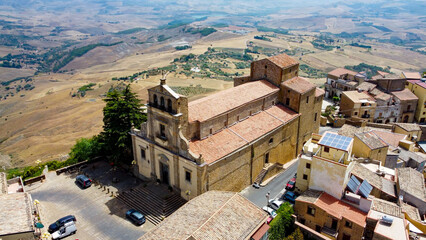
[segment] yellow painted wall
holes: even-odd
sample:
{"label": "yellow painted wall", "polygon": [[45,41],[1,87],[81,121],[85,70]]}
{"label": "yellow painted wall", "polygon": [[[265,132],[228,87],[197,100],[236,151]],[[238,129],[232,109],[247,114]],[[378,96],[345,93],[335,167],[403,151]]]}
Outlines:
{"label": "yellow painted wall", "polygon": [[355,156],[356,157],[368,158],[374,160],[378,160],[382,162],[382,167],[383,165],[384,167],[387,154],[388,147],[384,147],[379,149],[371,149],[363,142],[356,136],[354,138],[354,144],[352,152]]}
{"label": "yellow painted wall", "polygon": [[[323,147],[322,145],[318,156],[331,160],[338,162],[344,154],[345,156],[343,157],[344,161],[344,164],[349,164],[349,156],[351,155],[351,151],[347,152],[333,148],[329,147],[329,152],[327,152],[326,153],[324,145]],[[352,149],[352,147],[353,146],[349,146],[349,149]],[[354,143],[350,144],[352,145]]]}
{"label": "yellow painted wall", "polygon": [[426,122],[426,89],[420,86],[416,85],[413,88],[412,92],[419,98],[417,107],[415,115],[415,118],[417,122],[421,122],[422,121],[424,117],[424,121],[422,122]]}

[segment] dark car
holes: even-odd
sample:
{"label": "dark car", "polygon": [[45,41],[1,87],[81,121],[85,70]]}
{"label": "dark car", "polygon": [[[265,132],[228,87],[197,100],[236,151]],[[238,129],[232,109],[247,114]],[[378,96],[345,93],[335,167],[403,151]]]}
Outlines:
{"label": "dark car", "polygon": [[295,189],[296,178],[292,178],[286,185],[285,189],[286,189],[291,191]]}
{"label": "dark car", "polygon": [[140,226],[140,225],[144,224],[146,220],[144,215],[136,210],[132,209],[126,212],[126,217],[135,224]]}
{"label": "dark car", "polygon": [[87,188],[91,186],[92,182],[93,181],[84,175],[78,175],[76,178],[76,182],[83,188]]}
{"label": "dark car", "polygon": [[72,222],[76,222],[76,219],[74,215],[68,215],[68,216],[58,219],[57,221],[49,226],[48,231],[50,233],[56,232],[58,230],[63,226],[66,224],[64,223]]}
{"label": "dark car", "polygon": [[295,204],[295,200],[297,197],[297,195],[293,192],[289,191],[285,191],[287,192],[283,195],[283,199],[284,199],[293,204]]}

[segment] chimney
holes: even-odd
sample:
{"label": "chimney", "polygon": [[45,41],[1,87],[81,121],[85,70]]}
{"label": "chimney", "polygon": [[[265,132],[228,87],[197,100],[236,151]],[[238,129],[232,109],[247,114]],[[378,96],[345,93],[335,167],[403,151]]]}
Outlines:
{"label": "chimney", "polygon": [[165,85],[166,83],[166,77],[165,79],[164,77],[160,79],[160,85]]}

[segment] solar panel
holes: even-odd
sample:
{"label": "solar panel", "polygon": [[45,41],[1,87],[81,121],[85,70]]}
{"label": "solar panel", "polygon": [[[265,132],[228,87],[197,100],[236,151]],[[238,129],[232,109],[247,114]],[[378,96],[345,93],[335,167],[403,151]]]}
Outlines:
{"label": "solar panel", "polygon": [[330,133],[325,133],[324,135],[319,142],[320,145],[328,146],[334,148],[342,150],[347,150],[348,147],[352,140],[352,138],[336,134]]}
{"label": "solar panel", "polygon": [[353,175],[352,175],[349,181],[347,186],[351,192],[356,193],[357,190],[360,184],[360,183],[357,178]]}
{"label": "solar panel", "polygon": [[359,192],[363,197],[367,198],[370,194],[373,188],[368,182],[367,180],[364,180],[361,185],[359,191]]}

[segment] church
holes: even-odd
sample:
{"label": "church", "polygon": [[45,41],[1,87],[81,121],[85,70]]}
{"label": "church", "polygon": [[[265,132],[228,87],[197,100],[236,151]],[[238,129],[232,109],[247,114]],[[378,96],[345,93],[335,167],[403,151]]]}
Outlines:
{"label": "church", "polygon": [[255,182],[259,182],[267,175],[298,156],[305,142],[311,138],[312,133],[318,133],[322,103],[324,92],[306,79],[298,76],[299,63],[286,54],[283,54],[252,62],[250,76],[238,77],[234,79],[234,87],[188,103],[187,97],[176,93],[166,83],[166,79],[162,79],[160,85],[148,89],[149,101],[147,105],[148,120],[139,127],[131,130],[134,157],[139,176],[159,181],[170,186],[185,199],[191,199],[209,190],[238,191]]}

